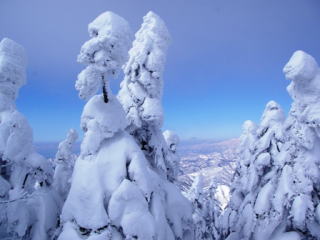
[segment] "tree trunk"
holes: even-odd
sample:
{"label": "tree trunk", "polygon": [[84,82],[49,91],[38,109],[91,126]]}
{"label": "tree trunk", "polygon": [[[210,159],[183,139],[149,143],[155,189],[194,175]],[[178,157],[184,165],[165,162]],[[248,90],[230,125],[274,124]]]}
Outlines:
{"label": "tree trunk", "polygon": [[104,100],[105,103],[108,103],[109,99],[108,100],[108,95],[106,87],[106,84],[104,80],[104,77],[102,77],[103,86],[102,89]]}

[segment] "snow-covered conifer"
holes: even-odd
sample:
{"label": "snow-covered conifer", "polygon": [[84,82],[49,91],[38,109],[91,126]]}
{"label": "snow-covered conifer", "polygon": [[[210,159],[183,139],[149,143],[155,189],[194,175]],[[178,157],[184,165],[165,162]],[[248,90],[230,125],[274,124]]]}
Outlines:
{"label": "snow-covered conifer", "polygon": [[241,188],[241,184],[235,183],[232,189],[243,189],[239,191],[234,190],[227,214],[224,214],[224,220],[227,224],[227,239],[257,239],[261,240],[274,239],[320,239],[319,204],[320,162],[319,158],[320,148],[320,116],[319,112],[320,106],[320,71],[317,63],[313,57],[302,51],[296,51],[283,69],[287,79],[292,80],[287,89],[293,101],[288,118],[283,123],[283,115],[278,105],[273,102],[268,104],[257,132],[257,141],[254,145],[255,149],[250,161],[248,174],[240,174],[239,179],[244,178],[247,187]]}
{"label": "snow-covered conifer", "polygon": [[140,29],[135,35],[136,39],[133,43],[133,46],[129,52],[129,59],[124,68],[125,78],[121,84],[121,88],[118,97],[125,110],[129,125],[128,129],[131,135],[133,135],[153,167],[164,175],[166,174],[168,148],[163,137],[161,129],[163,118],[163,113],[161,101],[162,97],[163,79],[163,73],[170,36],[163,20],[153,12],[149,12],[143,19],[143,23]]}
{"label": "snow-covered conifer", "polygon": [[67,135],[66,139],[60,142],[58,146],[58,150],[55,157],[55,165],[56,163],[53,180],[53,185],[55,189],[64,202],[69,191],[71,182],[71,178],[73,170],[75,160],[77,156],[73,152],[73,147],[78,137],[77,133],[74,129],[70,129]]}
{"label": "snow-covered conifer", "polygon": [[281,173],[274,196],[273,202],[275,210],[278,212],[282,219],[282,226],[278,231],[279,236],[293,235],[298,239],[320,239],[320,223],[319,219],[320,199],[320,116],[319,110],[320,108],[320,70],[318,64],[314,58],[308,54],[302,51],[296,51],[285,66],[283,70],[287,79],[291,81],[287,89],[293,101],[284,129],[285,142],[280,160],[281,167]]}
{"label": "snow-covered conifer", "polygon": [[206,218],[206,224],[208,229],[211,234],[213,240],[216,240],[221,239],[220,230],[221,226],[220,217],[223,209],[221,208],[225,207],[225,202],[221,202],[221,197],[224,200],[228,197],[224,195],[225,193],[225,189],[230,189],[223,185],[218,185],[213,181],[212,180],[210,187],[209,185],[208,194],[208,199],[207,201],[208,207]]}
{"label": "snow-covered conifer", "polygon": [[230,203],[223,215],[222,231],[222,235],[229,240],[236,239],[270,239],[274,226],[279,223],[274,221],[275,215],[271,208],[272,202],[272,194],[275,190],[277,176],[279,168],[279,160],[280,151],[283,141],[282,128],[285,117],[281,107],[275,101],[270,101],[266,106],[259,126],[257,127],[250,121],[245,121],[243,129],[244,129],[239,148],[239,162],[237,167],[232,185]]}
{"label": "snow-covered conifer", "polygon": [[27,239],[40,240],[49,239],[56,225],[58,216],[57,209],[57,200],[50,186],[53,168],[48,161],[34,150],[33,145],[33,141],[32,130],[24,116],[15,109],[15,100],[18,94],[20,87],[24,85],[26,81],[26,55],[23,47],[8,38],[4,38],[0,43],[0,151],[1,173],[1,180],[4,187],[1,187],[1,204],[0,231],[3,238],[7,237],[11,239]]}
{"label": "snow-covered conifer", "polygon": [[193,208],[194,234],[196,239],[210,240],[213,239],[212,227],[211,223],[213,223],[211,218],[211,201],[209,201],[208,196],[204,189],[204,181],[202,173],[196,176],[187,194],[188,199],[192,202]]}
{"label": "snow-covered conifer", "polygon": [[[186,199],[181,194],[177,187],[168,181],[153,170],[135,140],[126,130],[128,123],[124,110],[117,98],[109,91],[107,102],[104,95],[94,95],[85,105],[81,118],[81,126],[84,132],[84,136],[81,146],[81,152],[75,164],[70,191],[63,208],[61,217],[63,228],[58,240],[128,239],[151,240],[192,239],[192,231],[186,227],[191,219],[191,207]],[[115,16],[115,19],[106,18],[106,23],[100,25],[101,29],[97,29],[97,32],[104,32],[104,28],[113,29],[121,34],[128,32],[126,27],[121,29],[128,24],[118,24],[117,21],[125,22],[126,21],[113,13],[105,13],[101,15]],[[79,91],[88,92],[86,88]],[[123,47],[128,46],[126,42]]]}

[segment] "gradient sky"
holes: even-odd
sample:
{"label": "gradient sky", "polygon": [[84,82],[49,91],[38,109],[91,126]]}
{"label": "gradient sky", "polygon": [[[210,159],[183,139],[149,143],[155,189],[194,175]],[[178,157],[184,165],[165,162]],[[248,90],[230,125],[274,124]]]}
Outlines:
{"label": "gradient sky", "polygon": [[[281,104],[287,113],[291,102],[286,90],[287,82],[282,73],[282,68],[295,50],[301,49],[311,54],[320,62],[320,0],[314,0],[139,0],[0,0],[0,38],[8,37],[25,46],[29,58],[28,73],[28,84],[21,89],[17,104],[18,108],[28,119],[33,128],[35,141],[55,141],[63,138],[69,128],[79,129],[80,116],[84,103],[78,96],[74,86],[77,75],[84,67],[76,62],[76,57],[82,44],[88,39],[87,24],[103,11],[113,11],[129,21],[134,32],[138,30],[144,15],[151,9],[165,20],[172,37],[164,78],[165,82],[164,97],[165,120],[164,129],[168,128],[175,131],[183,138],[197,137],[217,139],[235,137],[241,133],[242,121],[249,119],[258,122],[265,105],[270,100],[274,100]],[[120,79],[113,81],[111,85],[114,92],[118,91]]]}

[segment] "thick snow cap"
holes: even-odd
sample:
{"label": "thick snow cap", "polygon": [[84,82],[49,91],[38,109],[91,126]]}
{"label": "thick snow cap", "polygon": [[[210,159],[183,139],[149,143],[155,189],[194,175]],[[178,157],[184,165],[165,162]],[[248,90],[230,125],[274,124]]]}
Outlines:
{"label": "thick snow cap", "polygon": [[269,126],[271,124],[276,123],[280,123],[284,121],[285,117],[285,116],[282,109],[279,104],[274,101],[269,101],[266,106],[262,116],[261,123],[260,125],[263,127]]}
{"label": "thick snow cap", "polygon": [[291,97],[295,100],[299,101],[299,103],[306,104],[313,102],[319,97],[320,93],[320,79],[319,68],[318,64],[314,58],[310,55],[304,52],[299,50],[294,53],[287,64],[285,66],[283,70],[284,74],[287,79],[292,81],[287,89]]}
{"label": "thick snow cap", "polygon": [[285,75],[288,80],[296,81],[300,81],[304,80],[308,81],[314,78],[318,71],[318,65],[315,59],[310,55],[300,50],[299,50],[295,52],[294,53],[288,62],[283,69],[283,71]]}
{"label": "thick snow cap", "polygon": [[8,95],[13,98],[16,98],[19,88],[26,83],[26,54],[24,48],[20,45],[12,40],[7,38],[3,38],[0,43],[0,91],[4,94]]}
{"label": "thick snow cap", "polygon": [[106,134],[105,137],[112,136],[114,133],[125,129],[126,125],[126,120],[124,112],[122,106],[114,96],[110,97],[110,102],[105,103],[102,95],[97,95],[90,99],[90,100],[85,106],[83,112],[81,120],[81,125],[87,130],[93,130],[88,123],[93,120],[98,124],[100,131]]}
{"label": "thick snow cap", "polygon": [[[109,54],[110,54],[111,60],[115,60],[118,64],[119,69],[124,64],[128,57],[128,51],[131,45],[132,35],[130,27],[128,22],[123,18],[113,12],[107,11],[98,16],[97,18],[88,25],[88,30],[90,37],[98,40],[98,44],[100,48],[107,48],[111,47]],[[95,56],[95,59],[100,57],[99,56]]]}
{"label": "thick snow cap", "polygon": [[253,134],[256,131],[257,127],[255,123],[254,122],[250,120],[246,120],[243,124],[242,126],[243,134],[251,134],[249,133]]}
{"label": "thick snow cap", "polygon": [[78,62],[89,65],[78,75],[75,87],[79,92],[79,98],[88,99],[96,93],[103,84],[107,85],[107,91],[109,91],[108,81],[110,77],[116,76],[118,72],[126,61],[128,57],[128,51],[130,47],[131,39],[132,34],[128,23],[126,20],[112,12],[105,12],[98,16],[93,22],[89,24],[88,29],[91,39],[84,43],[78,56]]}
{"label": "thick snow cap", "polygon": [[94,19],[88,26],[88,31],[91,37],[97,36],[97,34],[107,36],[121,35],[124,29],[128,31],[126,32],[130,32],[130,29],[128,23],[125,19],[114,13],[110,11],[106,11]]}
{"label": "thick snow cap", "polygon": [[81,121],[81,126],[85,133],[83,141],[81,147],[81,152],[90,155],[95,153],[99,148],[101,143],[104,139],[111,138],[116,133],[125,129],[127,122],[124,111],[122,107],[117,98],[111,95],[108,97],[110,98],[108,103],[105,103],[102,95],[96,95],[91,98],[85,106],[82,114]]}

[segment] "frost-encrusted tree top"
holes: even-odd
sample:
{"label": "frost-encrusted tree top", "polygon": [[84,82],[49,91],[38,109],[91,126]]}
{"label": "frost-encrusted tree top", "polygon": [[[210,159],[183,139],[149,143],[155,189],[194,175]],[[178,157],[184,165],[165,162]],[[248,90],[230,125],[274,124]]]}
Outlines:
{"label": "frost-encrusted tree top", "polygon": [[25,51],[23,47],[12,40],[7,38],[3,38],[0,43],[0,83],[1,87],[0,92],[10,97],[13,101],[17,96],[19,90],[26,82],[26,55]]}
{"label": "frost-encrusted tree top", "polygon": [[136,39],[133,43],[133,46],[129,52],[129,60],[124,67],[125,77],[124,81],[121,84],[121,90],[119,94],[119,98],[126,112],[127,116],[130,121],[130,125],[134,128],[138,128],[142,126],[144,121],[152,124],[160,126],[162,125],[163,115],[161,101],[162,96],[163,80],[162,78],[170,36],[165,24],[161,18],[153,12],[149,12],[143,19],[143,23],[140,29],[135,35]]}
{"label": "frost-encrusted tree top", "polygon": [[79,93],[80,98],[88,99],[98,92],[97,91],[101,88],[104,95],[104,101],[108,103],[109,87],[109,80],[116,75],[121,67],[127,59],[128,52],[130,45],[131,33],[129,25],[126,20],[112,12],[105,12],[100,15],[92,22],[89,24],[88,29],[91,39],[84,43],[78,57],[78,62],[89,65],[78,75],[78,79],[75,86]]}
{"label": "frost-encrusted tree top", "polygon": [[164,22],[159,16],[150,11],[143,19],[143,24],[135,36],[136,38],[133,43],[133,46],[129,52],[129,59],[124,68],[125,77],[121,84],[121,88],[118,97],[125,111],[129,123],[128,130],[135,138],[144,152],[149,162],[164,175],[167,175],[168,162],[171,161],[167,158],[168,152],[168,148],[162,134],[161,128],[163,120],[163,113],[161,99],[162,99],[163,77],[164,66],[170,37]]}
{"label": "frost-encrusted tree top", "polygon": [[59,143],[58,148],[58,152],[56,153],[56,157],[55,157],[57,161],[67,161],[72,158],[73,153],[72,148],[78,137],[76,130],[72,129],[70,129],[67,134],[67,135],[66,139],[65,139]]}
{"label": "frost-encrusted tree top", "polygon": [[284,67],[283,71],[287,79],[291,81],[291,82],[287,89],[290,95],[294,101],[294,103],[298,103],[301,105],[305,105],[311,102],[315,102],[316,100],[320,98],[319,94],[320,90],[319,68],[318,64],[314,58],[310,55],[300,50],[294,53],[287,64]]}

